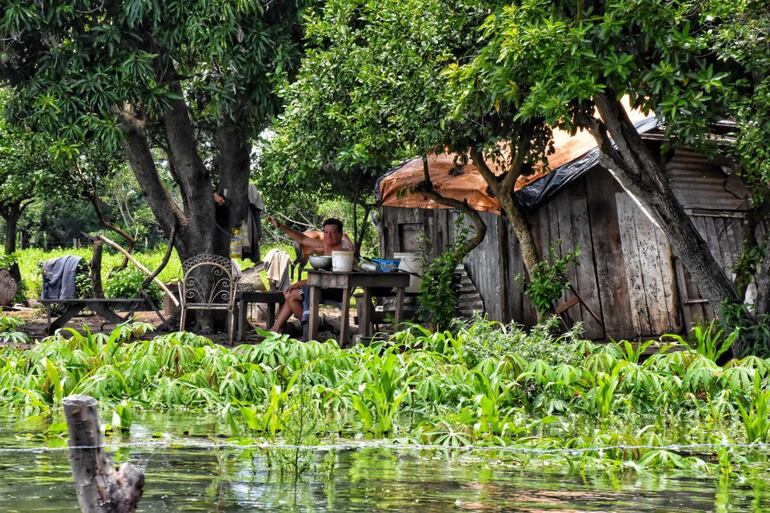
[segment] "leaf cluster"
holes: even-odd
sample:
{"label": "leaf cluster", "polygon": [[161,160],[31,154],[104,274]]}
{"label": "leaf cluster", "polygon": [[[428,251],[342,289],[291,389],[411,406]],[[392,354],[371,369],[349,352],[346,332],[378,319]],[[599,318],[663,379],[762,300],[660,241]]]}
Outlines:
{"label": "leaf cluster", "polygon": [[558,256],[557,251],[560,241],[556,241],[549,249],[548,255],[537,263],[529,276],[529,280],[526,284],[523,275],[517,276],[517,280],[525,284],[524,292],[535,309],[542,315],[552,312],[555,303],[570,285],[567,273],[567,267],[570,263],[576,262],[581,250],[577,247],[568,253]]}
{"label": "leaf cluster", "polygon": [[50,135],[54,151],[73,153],[86,140],[111,149],[119,148],[121,111],[126,108],[135,109],[150,129],[160,122],[171,103],[183,98],[175,85],[180,80],[185,98],[203,129],[209,122],[223,118],[239,119],[254,136],[260,132],[268,116],[276,112],[278,104],[272,90],[276,79],[291,71],[297,56],[298,20],[302,7],[301,2],[144,0],[110,0],[103,2],[64,0],[39,4],[10,0],[0,18],[0,38],[6,42],[0,56],[0,78],[19,86],[19,96],[10,109],[13,117]]}

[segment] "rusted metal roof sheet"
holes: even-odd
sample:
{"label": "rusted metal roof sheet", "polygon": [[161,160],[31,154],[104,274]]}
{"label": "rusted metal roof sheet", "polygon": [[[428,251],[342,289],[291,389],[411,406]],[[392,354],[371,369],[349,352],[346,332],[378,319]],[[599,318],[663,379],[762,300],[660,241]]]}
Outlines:
{"label": "rusted metal roof sheet", "polygon": [[[548,166],[539,165],[532,174],[519,177],[515,186],[517,201],[528,208],[535,208],[555,195],[564,187],[581,176],[598,162],[599,152],[594,139],[587,131],[580,131],[574,135],[556,129],[553,133],[555,152],[548,156]],[[458,166],[456,154],[442,153],[428,156],[429,175],[435,191],[445,197],[467,202],[474,210],[500,214],[500,203],[491,195],[486,182],[472,161]],[[424,180],[423,160],[419,157],[400,165],[378,180],[375,191],[379,205],[406,208],[448,208],[429,199],[418,191],[418,187]],[[640,111],[631,111],[630,115],[640,133],[650,131],[658,125],[655,116],[645,117]],[[488,166],[498,175],[503,171],[495,162],[487,162]]]}

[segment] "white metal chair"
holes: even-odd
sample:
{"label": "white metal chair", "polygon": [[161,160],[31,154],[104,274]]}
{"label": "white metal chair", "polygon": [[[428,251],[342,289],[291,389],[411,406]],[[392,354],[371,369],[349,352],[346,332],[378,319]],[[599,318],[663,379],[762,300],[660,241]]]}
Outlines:
{"label": "white metal chair", "polygon": [[229,342],[232,346],[234,336],[235,322],[235,300],[238,278],[233,276],[233,266],[231,260],[222,256],[207,254],[200,254],[185,261],[182,265],[184,276],[181,284],[180,305],[181,314],[180,321],[180,330],[185,330],[187,310],[198,310],[207,311],[220,310],[228,312],[227,319]]}

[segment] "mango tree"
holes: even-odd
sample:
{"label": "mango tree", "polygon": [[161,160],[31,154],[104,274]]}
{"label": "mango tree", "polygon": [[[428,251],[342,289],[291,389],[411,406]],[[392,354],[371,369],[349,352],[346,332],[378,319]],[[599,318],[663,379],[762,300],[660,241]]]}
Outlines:
{"label": "mango tree", "polygon": [[[284,120],[278,127],[277,143],[312,154],[311,158],[295,158],[290,165],[311,163],[307,173],[316,177],[326,164],[334,172],[364,170],[375,176],[408,158],[447,150],[458,153],[458,163],[465,162],[470,147],[492,190],[498,197],[520,243],[527,269],[533,268],[538,258],[525,213],[512,199],[513,186],[519,175],[528,171],[547,145],[549,131],[540,125],[513,122],[513,107],[504,109],[487,97],[455,113],[451,89],[442,73],[447,66],[459,59],[466,59],[478,50],[478,27],[498,2],[483,2],[431,0],[387,1],[364,3],[348,0],[331,0],[308,21],[309,48],[297,81],[287,89],[288,104]],[[486,228],[478,215],[462,202],[442,197],[433,190],[426,159],[425,178],[420,191],[436,201],[469,213],[477,228],[477,235],[466,247],[465,253],[482,239]],[[485,167],[488,159],[496,159],[502,169],[497,175]],[[501,144],[507,144],[510,151],[501,150]]]}
{"label": "mango tree", "polygon": [[[547,124],[572,130],[585,129],[593,135],[601,151],[601,163],[613,172],[624,188],[638,198],[665,233],[671,245],[715,309],[725,302],[739,303],[734,287],[670,188],[664,163],[643,141],[620,101],[627,96],[632,106],[645,112],[654,111],[661,121],[668,145],[689,145],[716,152],[709,135],[713,123],[731,114],[735,106],[736,78],[730,64],[719,60],[712,45],[712,27],[724,22],[735,9],[727,8],[719,18],[699,7],[700,2],[681,0],[658,2],[642,0],[610,0],[603,2],[548,0],[522,0],[501,7],[486,21],[483,32],[487,43],[473,61],[455,70],[454,77],[470,90],[520,105],[518,120],[544,120]],[[734,349],[740,354],[749,349],[738,344]]]}
{"label": "mango tree", "polygon": [[[292,70],[298,54],[300,2],[286,1],[256,2],[166,0],[155,2],[139,0],[60,0],[42,3],[8,0],[0,15],[0,79],[15,88],[18,96],[8,113],[15,122],[45,133],[53,142],[51,152],[56,156],[72,157],[88,142],[110,149],[123,147],[130,166],[160,226],[167,235],[177,226],[176,248],[182,260],[203,252],[225,254],[231,229],[245,216],[252,137],[259,133],[279,108],[273,89],[276,80]],[[230,201],[217,209],[212,195],[217,187]],[[172,188],[163,182],[159,168],[166,168],[173,180]]]}

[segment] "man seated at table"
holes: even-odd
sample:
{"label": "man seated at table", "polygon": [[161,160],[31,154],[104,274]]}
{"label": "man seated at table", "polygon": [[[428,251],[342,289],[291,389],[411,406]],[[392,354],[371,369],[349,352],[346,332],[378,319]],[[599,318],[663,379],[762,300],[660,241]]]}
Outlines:
{"label": "man seated at table", "polygon": [[[333,251],[353,251],[353,246],[349,239],[343,232],[343,223],[337,219],[329,218],[323,222],[323,232],[320,238],[303,233],[292,229],[286,225],[277,221],[274,217],[268,215],[268,221],[281,230],[300,246],[304,256],[317,255],[331,255]],[[285,301],[280,310],[273,325],[270,330],[279,333],[293,313],[301,321],[304,312],[303,301],[303,295],[308,294],[305,281],[301,280],[295,283],[284,292]],[[341,301],[342,297],[342,290],[322,290],[322,299]]]}

